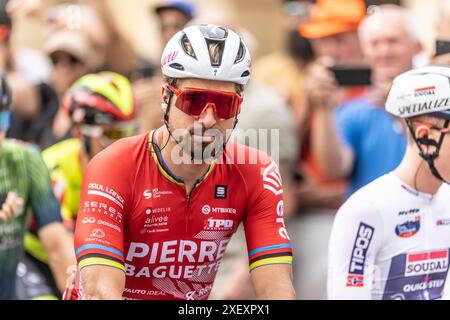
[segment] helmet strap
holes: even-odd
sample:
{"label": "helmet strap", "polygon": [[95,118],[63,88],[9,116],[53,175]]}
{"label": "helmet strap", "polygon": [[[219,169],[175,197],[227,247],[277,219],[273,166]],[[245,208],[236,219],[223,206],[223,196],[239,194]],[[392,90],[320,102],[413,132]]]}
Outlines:
{"label": "helmet strap", "polygon": [[[419,155],[426,161],[433,176],[444,183],[450,184],[450,182],[446,181],[442,176],[437,169],[435,165],[435,161],[439,156],[440,151],[444,139],[446,134],[442,133],[441,134],[438,142],[434,140],[427,137],[420,138],[416,138],[413,126],[411,120],[406,120],[407,125],[414,140],[420,151]],[[422,145],[433,146],[437,149],[432,153],[426,153],[422,147]],[[448,128],[449,124],[450,124],[450,120],[446,120],[444,124],[444,128]]]}

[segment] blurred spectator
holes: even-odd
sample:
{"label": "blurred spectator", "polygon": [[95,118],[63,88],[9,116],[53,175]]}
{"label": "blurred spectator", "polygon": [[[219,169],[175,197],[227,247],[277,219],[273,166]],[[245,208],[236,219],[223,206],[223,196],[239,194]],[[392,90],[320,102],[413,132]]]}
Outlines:
{"label": "blurred spectator", "polygon": [[[413,57],[422,50],[415,29],[414,20],[406,9],[393,5],[383,5],[379,7],[361,23],[359,31],[360,40],[365,57],[372,67],[372,85],[364,95],[351,99],[344,99],[345,92],[340,94],[334,77],[322,61],[316,64],[311,70],[308,83],[309,103],[315,111],[311,134],[313,151],[320,167],[328,178],[349,178],[348,195],[374,179],[392,170],[400,163],[406,147],[403,125],[383,110],[384,102],[392,81],[395,76],[412,68]],[[303,233],[301,225],[297,232],[302,236],[301,240],[315,243],[313,256],[320,249],[326,251],[327,245],[321,241],[328,241],[332,220],[331,216],[327,219],[325,215],[321,224],[324,229],[319,233],[307,232],[311,225]],[[306,281],[314,279],[313,275],[318,269],[303,266],[301,273]],[[325,266],[317,280],[322,283],[326,272]],[[326,265],[326,254],[316,266]],[[317,282],[309,284],[317,287]],[[301,276],[298,281],[303,281]],[[308,259],[308,265],[312,264]]]}
{"label": "blurred spectator", "polygon": [[[422,51],[415,28],[415,21],[406,9],[393,5],[382,5],[371,15],[366,18],[360,28],[360,38],[365,55],[372,68],[372,85],[369,91],[361,98],[348,101],[336,109],[340,102],[335,95],[337,89],[332,78],[329,73],[313,74],[311,80],[311,89],[312,103],[318,112],[313,129],[313,147],[321,167],[328,177],[350,177],[349,195],[374,179],[394,169],[399,163],[402,158],[406,144],[403,129],[399,122],[386,113],[383,108],[385,99],[393,79],[398,75],[412,68],[413,57]],[[385,141],[391,141],[387,146]]]}
{"label": "blurred spectator", "polygon": [[[330,74],[323,65],[331,66],[332,64],[357,65],[362,63],[363,57],[358,34],[358,27],[365,14],[365,6],[363,0],[345,0],[345,5],[341,2],[333,0],[319,0],[312,11],[310,19],[299,27],[299,31],[302,35],[310,40],[317,58],[316,62],[308,67],[306,87],[308,98],[308,121],[302,149],[303,164],[301,170],[307,182],[304,187],[307,197],[302,197],[301,200],[306,200],[311,197],[317,201],[312,200],[309,206],[337,207],[342,200],[342,196],[345,191],[345,184],[343,180],[338,181],[332,179],[336,178],[344,178],[341,176],[337,177],[329,176],[320,165],[320,160],[313,151],[314,137],[313,132],[318,111],[314,107],[314,95],[316,91],[315,75]],[[366,88],[360,86],[340,88],[334,92],[334,96],[341,95],[344,100],[352,99],[362,94]],[[307,187],[310,182],[311,186]]]}
{"label": "blurred spectator", "polygon": [[[439,9],[439,15],[436,26],[436,40],[450,41],[450,25],[449,21],[450,13],[450,0],[441,1]],[[437,47],[436,49],[435,55],[431,57],[431,64],[440,65],[440,64],[444,65],[445,64],[450,65],[450,52],[443,53],[437,54]]]}
{"label": "blurred spectator", "polygon": [[75,80],[87,73],[102,67],[102,63],[94,58],[95,54],[95,48],[84,34],[78,31],[64,30],[58,30],[48,36],[45,45],[45,50],[51,59],[53,66],[51,81],[52,85],[59,97],[62,97]]}
{"label": "blurred spectator", "polygon": [[[140,79],[133,82],[133,87],[136,98],[140,104],[140,108],[137,119],[140,132],[146,132],[155,129],[162,125],[163,114],[160,102],[162,75],[159,70],[144,76]],[[192,1],[166,1],[150,8],[155,13],[159,23],[160,29],[161,47],[163,48],[168,40],[177,32],[181,30],[194,16],[195,9]]]}
{"label": "blurred spectator", "polygon": [[291,108],[295,123],[299,132],[298,137],[302,138],[306,112],[307,110],[305,105],[306,97],[303,89],[304,85],[304,69],[314,58],[314,54],[309,40],[300,35],[297,30],[299,23],[303,23],[308,17],[311,5],[309,1],[289,1],[283,6],[285,14],[286,44],[286,48],[277,52],[271,53],[256,60],[253,67],[253,79],[259,81],[273,89],[284,98]]}
{"label": "blurred spectator", "polygon": [[157,15],[159,19],[159,25],[161,34],[162,48],[170,39],[170,38],[183,28],[194,16],[194,8],[191,2],[186,1],[167,1],[160,4],[156,6],[154,10]]}
{"label": "blurred spectator", "polygon": [[450,40],[450,23],[449,19],[450,13],[450,1],[448,0],[441,0],[438,12],[439,14],[437,21],[436,30],[438,37],[441,38],[445,39]]}
{"label": "blurred spectator", "polygon": [[[0,70],[6,74],[13,90],[13,97],[12,118],[11,127],[8,133],[8,137],[30,142],[35,143],[42,148],[49,145],[53,142],[50,124],[57,111],[58,107],[57,97],[51,88],[42,81],[47,77],[45,75],[37,76],[34,70],[41,70],[46,68],[42,63],[42,59],[33,60],[32,66],[29,61],[21,61],[18,66],[23,68],[21,70],[17,70],[16,52],[13,50],[10,37],[12,32],[13,25],[12,20],[7,12],[8,1],[2,1],[0,4]],[[40,56],[30,49],[24,57],[30,56],[35,57]]]}
{"label": "blurred spectator", "polygon": [[[68,4],[63,4],[52,7],[47,13],[47,18],[45,28],[45,38],[44,49],[53,63],[53,69],[51,75],[51,84],[60,99],[70,87],[74,81],[85,74],[99,70],[103,68],[105,63],[106,33],[105,28],[101,28],[101,23],[95,11],[91,8],[87,6],[72,6]],[[70,132],[71,120],[63,110],[59,109],[53,123],[53,134],[56,141],[70,137]],[[79,10],[79,20],[73,18],[74,10]],[[96,32],[91,32],[94,27]]]}
{"label": "blurred spectator", "polygon": [[[313,152],[312,145],[316,123],[317,111],[314,107],[314,88],[317,84],[313,74],[322,76],[328,72],[322,65],[324,60],[330,63],[359,64],[363,59],[357,32],[358,26],[365,14],[365,3],[361,0],[345,0],[345,6],[343,1],[329,0],[319,0],[313,7],[309,18],[298,26],[298,30],[302,36],[310,40],[317,59],[306,66],[304,85],[303,89],[306,93],[306,102],[302,124],[302,144],[300,164],[300,171],[302,179],[297,194],[297,198],[300,209],[295,219],[288,224],[288,230],[294,244],[294,285],[299,299],[326,299],[327,249],[329,236],[336,209],[342,201],[345,190],[345,181],[332,181],[324,175]],[[366,89],[358,87],[354,88],[336,89],[334,95],[342,94],[348,98],[359,95]]]}

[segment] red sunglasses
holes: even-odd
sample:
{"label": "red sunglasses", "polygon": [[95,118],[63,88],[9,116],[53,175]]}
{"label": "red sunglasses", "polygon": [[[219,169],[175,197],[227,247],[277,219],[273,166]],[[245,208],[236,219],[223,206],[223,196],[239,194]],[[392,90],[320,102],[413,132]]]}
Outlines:
{"label": "red sunglasses", "polygon": [[240,106],[242,103],[243,99],[238,93],[214,90],[191,88],[178,89],[167,83],[167,89],[174,93],[177,96],[176,107],[185,113],[192,116],[199,116],[207,107],[212,106],[218,118],[225,120],[235,117],[240,111]]}

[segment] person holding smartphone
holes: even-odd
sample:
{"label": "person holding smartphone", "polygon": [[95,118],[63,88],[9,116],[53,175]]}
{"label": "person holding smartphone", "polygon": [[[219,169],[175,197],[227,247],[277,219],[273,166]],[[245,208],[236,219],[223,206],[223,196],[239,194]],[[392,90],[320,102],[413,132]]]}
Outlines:
{"label": "person holding smartphone", "polygon": [[412,68],[414,56],[421,52],[422,48],[417,35],[413,18],[407,9],[394,5],[381,5],[368,15],[359,25],[359,36],[363,53],[372,70],[372,84],[363,96],[344,102],[337,94],[339,87],[332,73],[327,70],[326,64],[316,65],[310,74],[308,91],[310,96],[310,102],[315,111],[311,144],[320,167],[328,178],[349,178],[348,197],[360,188],[382,175],[394,169],[400,162],[406,149],[406,141],[402,124],[384,110],[383,106],[393,79],[398,75]]}

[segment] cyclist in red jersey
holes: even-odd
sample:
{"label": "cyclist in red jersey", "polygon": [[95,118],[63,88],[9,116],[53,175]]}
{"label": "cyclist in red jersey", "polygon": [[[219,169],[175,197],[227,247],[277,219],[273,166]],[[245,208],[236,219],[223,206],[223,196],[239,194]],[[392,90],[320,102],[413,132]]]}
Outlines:
{"label": "cyclist in red jersey", "polygon": [[[248,49],[238,35],[228,29],[213,24],[187,27],[175,35],[167,44],[162,57],[162,71],[165,78],[162,95],[165,125],[154,131],[138,136],[120,140],[96,156],[89,164],[84,176],[75,235],[75,248],[80,272],[74,280],[80,286],[65,293],[67,297],[90,299],[207,299],[228,242],[240,223],[244,222],[248,251],[250,270],[257,297],[261,299],[295,299],[295,293],[292,284],[292,253],[290,241],[283,220],[282,182],[278,167],[269,156],[257,150],[227,141],[230,129],[234,129],[242,100],[242,91],[250,76],[251,59]],[[208,129],[216,129],[224,140],[208,134]],[[205,156],[205,151],[213,145],[210,157]],[[180,162],[179,153],[187,156]],[[183,128],[184,135],[177,134]],[[248,163],[255,158],[257,163]]]}

